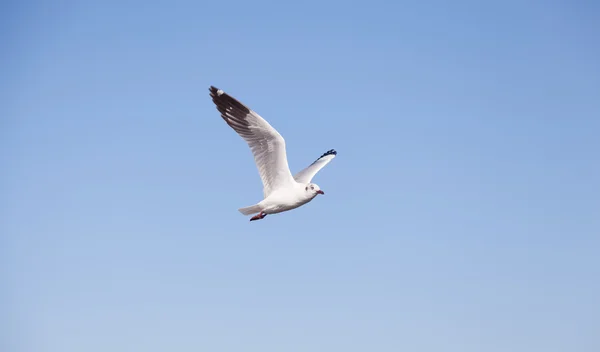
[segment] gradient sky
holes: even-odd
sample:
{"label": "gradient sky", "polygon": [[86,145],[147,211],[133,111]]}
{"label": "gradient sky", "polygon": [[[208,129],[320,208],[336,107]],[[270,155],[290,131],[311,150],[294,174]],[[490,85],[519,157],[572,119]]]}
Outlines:
{"label": "gradient sky", "polygon": [[[592,1],[464,1],[274,2],[237,0],[224,2],[116,1],[8,1],[1,4],[0,107],[2,272],[0,350],[20,352],[220,351],[269,352],[341,351],[504,352],[600,351],[600,5]],[[262,200],[262,185],[247,145],[222,121],[207,92],[211,84],[223,89],[261,114],[286,138],[291,171],[302,169],[327,150],[335,147],[339,156],[313,179],[327,194],[299,209],[251,223],[236,210]]]}

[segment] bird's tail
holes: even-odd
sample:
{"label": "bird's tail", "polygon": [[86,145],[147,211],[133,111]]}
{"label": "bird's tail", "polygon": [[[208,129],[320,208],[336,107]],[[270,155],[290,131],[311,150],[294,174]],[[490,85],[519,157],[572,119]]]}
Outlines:
{"label": "bird's tail", "polygon": [[261,206],[257,204],[251,206],[238,209],[240,213],[241,213],[244,215],[250,215],[258,213],[262,211]]}

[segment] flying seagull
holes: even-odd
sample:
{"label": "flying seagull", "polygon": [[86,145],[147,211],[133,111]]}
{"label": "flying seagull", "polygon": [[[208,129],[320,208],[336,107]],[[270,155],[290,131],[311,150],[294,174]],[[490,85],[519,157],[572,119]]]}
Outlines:
{"label": "flying seagull", "polygon": [[338,154],[332,149],[326,152],[310,165],[293,176],[289,169],[286,152],[285,140],[265,119],[222,90],[212,86],[208,90],[213,101],[225,122],[245,140],[251,150],[263,184],[264,199],[258,203],[254,205],[238,209],[244,215],[256,214],[249,221],[263,219],[266,215],[279,213],[297,208],[311,201],[318,195],[324,193],[317,184],[310,182],[316,173],[326,165]]}

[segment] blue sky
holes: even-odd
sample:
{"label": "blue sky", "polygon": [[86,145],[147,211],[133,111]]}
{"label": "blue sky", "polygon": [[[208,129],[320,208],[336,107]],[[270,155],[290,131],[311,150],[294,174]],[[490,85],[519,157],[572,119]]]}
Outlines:
{"label": "blue sky", "polygon": [[[10,2],[2,3],[0,73],[2,231],[1,350],[17,352],[120,351],[473,351],[598,351],[600,347],[600,211],[600,138],[600,59],[598,5],[590,1],[437,1],[375,2],[204,2],[130,1]],[[211,84],[225,90],[260,113],[286,138],[291,171],[299,171],[328,149],[335,148],[339,156],[314,178],[327,194],[299,209],[251,223],[236,210],[261,200],[262,186],[247,146],[220,118],[207,93]]]}

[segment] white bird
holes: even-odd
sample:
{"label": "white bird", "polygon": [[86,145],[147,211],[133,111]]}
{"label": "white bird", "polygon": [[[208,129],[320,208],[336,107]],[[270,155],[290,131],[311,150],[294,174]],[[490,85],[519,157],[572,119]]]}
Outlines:
{"label": "white bird", "polygon": [[246,142],[251,150],[263,184],[264,199],[258,203],[254,205],[238,209],[242,214],[247,215],[257,214],[250,219],[250,221],[262,219],[269,214],[279,213],[297,208],[311,201],[319,194],[325,194],[316,183],[310,183],[315,174],[326,165],[338,154],[332,149],[326,152],[309,166],[292,177],[287,160],[285,140],[266,120],[234,98],[212,85],[209,90],[213,101],[222,117]]}

